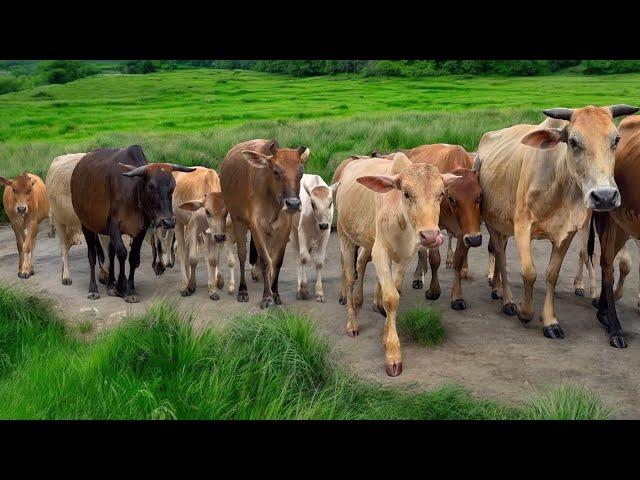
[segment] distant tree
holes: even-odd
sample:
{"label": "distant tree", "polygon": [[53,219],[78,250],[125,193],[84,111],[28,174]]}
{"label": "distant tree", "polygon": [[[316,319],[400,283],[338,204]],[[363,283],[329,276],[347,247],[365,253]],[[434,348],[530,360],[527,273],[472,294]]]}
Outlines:
{"label": "distant tree", "polygon": [[64,60],[42,62],[38,68],[39,74],[43,79],[45,83],[54,84],[64,84],[81,78],[99,73],[98,69],[94,66],[85,62]]}

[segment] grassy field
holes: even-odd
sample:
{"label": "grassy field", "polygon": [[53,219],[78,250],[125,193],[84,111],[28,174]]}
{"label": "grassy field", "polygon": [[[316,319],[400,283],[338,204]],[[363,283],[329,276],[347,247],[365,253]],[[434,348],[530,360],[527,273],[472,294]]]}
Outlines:
{"label": "grassy field", "polygon": [[189,318],[182,315],[169,303],[156,303],[145,316],[125,320],[120,326],[100,334],[90,343],[82,341],[90,329],[84,324],[66,328],[53,312],[49,303],[19,291],[0,286],[0,416],[4,419],[605,419],[612,414],[595,396],[569,386],[535,393],[527,404],[509,406],[472,396],[463,388],[452,384],[420,393],[398,391],[359,381],[338,367],[339,358],[315,331],[311,321],[290,311],[277,309],[261,315],[238,317],[225,329],[209,329],[196,334]]}

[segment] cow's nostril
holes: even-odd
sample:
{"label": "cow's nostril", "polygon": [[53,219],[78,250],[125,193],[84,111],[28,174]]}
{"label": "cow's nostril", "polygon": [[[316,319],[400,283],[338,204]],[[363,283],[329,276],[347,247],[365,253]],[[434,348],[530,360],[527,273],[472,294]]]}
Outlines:
{"label": "cow's nostril", "polygon": [[20,213],[25,213],[27,209],[26,208],[25,206],[18,206],[17,208],[17,212]]}
{"label": "cow's nostril", "polygon": [[477,247],[481,245],[482,243],[482,235],[480,234],[478,235],[465,235],[464,240],[468,247]]}
{"label": "cow's nostril", "polygon": [[620,195],[617,188],[609,187],[600,187],[591,191],[589,196],[592,202],[592,207],[596,210],[610,210],[618,206],[620,202]]}
{"label": "cow's nostril", "polygon": [[327,230],[329,228],[329,224],[327,223],[320,223],[319,226],[320,230]]}
{"label": "cow's nostril", "polygon": [[171,229],[175,227],[175,218],[165,218],[163,219],[162,220],[162,226],[165,228]]}
{"label": "cow's nostril", "polygon": [[299,210],[301,205],[301,203],[300,199],[293,197],[285,199],[285,204],[289,209],[294,210]]}
{"label": "cow's nostril", "polygon": [[216,234],[215,236],[214,234],[214,239],[218,242],[224,242],[226,239],[226,234]]}

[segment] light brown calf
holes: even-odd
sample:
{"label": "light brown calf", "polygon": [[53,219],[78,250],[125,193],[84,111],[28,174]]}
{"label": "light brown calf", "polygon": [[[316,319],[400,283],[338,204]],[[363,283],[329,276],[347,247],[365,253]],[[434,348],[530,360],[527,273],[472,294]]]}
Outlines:
{"label": "light brown calf", "polygon": [[39,224],[49,216],[49,204],[44,183],[38,175],[24,173],[10,180],[0,176],[0,184],[4,185],[3,205],[15,234],[19,255],[18,276],[25,279],[34,274],[33,256]]}
{"label": "light brown calf", "polygon": [[392,159],[368,158],[356,160],[348,164],[342,173],[337,194],[338,228],[345,280],[348,311],[347,333],[354,338],[359,334],[357,316],[360,306],[354,302],[353,289],[355,278],[354,266],[357,247],[371,253],[378,280],[374,302],[377,309],[386,316],[383,338],[385,349],[385,365],[388,376],[398,376],[402,371],[402,360],[399,340],[396,329],[396,318],[404,271],[420,246],[431,248],[441,245],[444,240],[438,226],[440,207],[445,184],[459,177],[449,174],[441,175],[435,166],[424,164],[413,164],[403,153],[396,153]]}

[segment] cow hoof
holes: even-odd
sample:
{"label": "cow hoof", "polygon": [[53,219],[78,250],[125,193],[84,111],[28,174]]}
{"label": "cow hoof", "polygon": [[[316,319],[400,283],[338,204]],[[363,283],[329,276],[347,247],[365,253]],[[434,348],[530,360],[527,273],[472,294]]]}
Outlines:
{"label": "cow hoof", "polygon": [[533,315],[529,316],[525,314],[518,308],[517,310],[517,314],[519,319],[523,324],[527,324],[528,323],[533,319]]}
{"label": "cow hoof", "polygon": [[491,294],[491,298],[494,300],[497,300],[501,298],[501,297],[496,290],[492,290]]}
{"label": "cow hoof", "polygon": [[598,299],[593,299],[592,302],[592,306],[595,308],[599,308],[598,304],[598,302],[599,304]]}
{"label": "cow hoof", "polygon": [[465,310],[467,307],[466,302],[462,299],[457,299],[451,302],[451,308],[454,310]]}
{"label": "cow hoof", "polygon": [[316,297],[316,302],[322,303],[326,302],[325,301],[323,294],[317,294]]}
{"label": "cow hoof", "polygon": [[385,365],[386,371],[388,375],[388,376],[393,377],[399,376],[402,372],[402,362],[398,362],[390,365]]}
{"label": "cow hoof", "polygon": [[297,293],[296,298],[299,300],[307,300],[309,297],[309,295],[307,287],[306,286],[304,287],[300,287],[299,291]]}
{"label": "cow hoof", "polygon": [[238,293],[237,297],[237,301],[240,302],[248,302],[249,298],[248,292],[246,291],[242,291]]}
{"label": "cow hoof", "polygon": [[574,291],[575,295],[577,296],[584,297],[584,288],[576,288]]}
{"label": "cow hoof", "polygon": [[339,296],[338,303],[341,305],[346,305],[347,303],[347,301],[345,297],[341,296]]}
{"label": "cow hoof", "polygon": [[559,324],[556,323],[549,326],[545,326],[543,329],[544,336],[551,339],[564,339],[564,333]]}
{"label": "cow hoof", "polygon": [[467,280],[472,278],[471,277],[467,270],[462,270],[461,273],[461,279]]}
{"label": "cow hoof", "polygon": [[261,309],[265,309],[273,305],[274,301],[272,297],[266,297],[262,299],[260,303],[260,307]]}
{"label": "cow hoof", "polygon": [[27,279],[32,275],[28,272],[24,273],[19,273],[18,276],[23,279]]}
{"label": "cow hoof", "polygon": [[139,301],[139,299],[137,295],[135,294],[130,294],[132,295],[127,295],[125,298],[125,302],[130,303],[138,303]]}
{"label": "cow hoof", "polygon": [[281,298],[278,292],[273,292],[273,299],[275,304],[277,305],[281,305]]}
{"label": "cow hoof", "polygon": [[412,284],[412,288],[417,289],[422,289],[423,287],[423,281],[421,280],[414,280]]}
{"label": "cow hoof", "polygon": [[96,300],[100,298],[100,296],[99,292],[91,292],[87,297],[87,298],[92,300]]}
{"label": "cow hoof", "polygon": [[120,292],[114,287],[113,286],[109,288],[108,287],[107,292],[108,296],[117,297],[121,297],[121,298],[125,296],[124,293]]}
{"label": "cow hoof", "polygon": [[359,334],[359,329],[357,328],[347,328],[347,332],[348,336],[352,338],[356,338]]}
{"label": "cow hoof", "polygon": [[432,290],[427,290],[425,293],[425,297],[429,300],[436,300],[439,298],[440,294],[441,293],[437,293],[430,291]]}
{"label": "cow hoof", "polygon": [[383,306],[379,306],[381,305],[374,304],[373,306],[373,310],[376,312],[381,314],[382,316],[386,318],[387,314],[386,311]]}
{"label": "cow hoof", "polygon": [[627,348],[627,342],[625,336],[621,335],[614,335],[610,336],[610,345],[616,348]]}
{"label": "cow hoof", "polygon": [[63,278],[62,281],[62,285],[71,285],[72,283],[72,279],[70,278]]}
{"label": "cow hoof", "polygon": [[216,285],[218,289],[223,289],[224,285],[224,277],[220,276],[219,275],[216,281]]}
{"label": "cow hoof", "polygon": [[99,282],[104,285],[107,285],[108,281],[108,273],[104,272],[101,270],[100,270],[98,278]]}
{"label": "cow hoof", "polygon": [[504,304],[502,309],[504,314],[511,316],[516,315],[517,311],[517,307],[514,303],[510,302]]}
{"label": "cow hoof", "polygon": [[156,276],[160,276],[164,273],[165,269],[161,267],[154,267],[154,271]]}
{"label": "cow hoof", "polygon": [[195,286],[188,286],[187,288],[188,290],[191,294],[195,292],[196,288]]}
{"label": "cow hoof", "polygon": [[193,292],[190,289],[186,288],[187,289],[181,289],[180,292],[181,296],[185,297],[190,296],[191,296]]}
{"label": "cow hoof", "polygon": [[220,300],[220,297],[218,293],[216,292],[212,292],[214,293],[211,293],[209,298],[214,301],[216,301]]}

